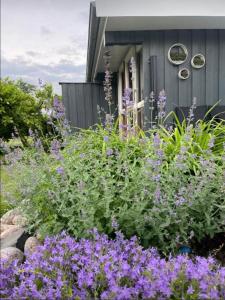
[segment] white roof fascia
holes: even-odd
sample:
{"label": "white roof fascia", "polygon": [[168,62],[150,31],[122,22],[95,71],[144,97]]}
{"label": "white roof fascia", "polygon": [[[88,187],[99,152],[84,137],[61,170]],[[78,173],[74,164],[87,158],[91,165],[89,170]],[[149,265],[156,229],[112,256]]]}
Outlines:
{"label": "white roof fascia", "polygon": [[225,0],[160,0],[100,0],[96,0],[96,8],[98,17],[113,17],[136,16],[172,16],[170,17],[177,16],[225,16]]}
{"label": "white roof fascia", "polygon": [[109,17],[108,20],[106,31],[127,31],[150,30],[159,30],[182,29],[225,29],[225,17],[208,17],[204,16],[198,17],[190,16],[162,17],[164,16],[158,17],[153,16],[151,17]]}

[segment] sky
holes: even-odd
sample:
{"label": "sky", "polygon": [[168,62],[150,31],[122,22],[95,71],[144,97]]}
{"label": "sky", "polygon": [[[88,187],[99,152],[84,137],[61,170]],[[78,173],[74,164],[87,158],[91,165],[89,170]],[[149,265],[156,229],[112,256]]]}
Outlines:
{"label": "sky", "polygon": [[8,76],[13,79],[17,79],[21,78],[30,83],[37,85],[39,78],[45,83],[52,83],[55,91],[61,95],[61,88],[57,82],[80,82],[85,81],[86,59],[88,32],[89,6],[90,0],[1,0],[1,77]]}

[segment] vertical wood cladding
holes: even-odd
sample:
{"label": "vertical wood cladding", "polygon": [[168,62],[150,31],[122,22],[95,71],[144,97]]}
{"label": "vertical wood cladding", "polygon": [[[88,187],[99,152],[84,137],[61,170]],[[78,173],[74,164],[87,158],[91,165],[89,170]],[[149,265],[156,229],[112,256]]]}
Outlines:
{"label": "vertical wood cladding", "polygon": [[[197,106],[209,106],[214,104],[219,100],[221,100],[220,106],[225,105],[225,30],[168,30],[166,31],[150,31],[142,33],[143,37],[143,48],[144,82],[144,89],[145,97],[149,97],[151,78],[148,61],[150,56],[157,56],[157,93],[164,88],[167,95],[167,110],[168,112],[179,106],[186,107],[191,105],[193,97],[197,97]],[[167,56],[169,48],[176,43],[182,43],[188,48],[188,59],[181,65],[177,66],[170,63]],[[204,67],[200,69],[196,69],[191,66],[191,58],[198,53],[202,53],[205,57],[206,63]],[[186,80],[179,80],[178,73],[181,68],[188,68],[190,71],[190,77]],[[149,109],[145,108],[146,114]],[[146,100],[146,106],[148,105]]]}
{"label": "vertical wood cladding", "polygon": [[98,123],[97,104],[102,108],[107,111],[107,104],[104,98],[104,92],[102,84],[90,83],[61,83],[62,87],[62,98],[66,111],[66,116],[70,123],[72,127],[81,128],[87,128],[94,125]]}

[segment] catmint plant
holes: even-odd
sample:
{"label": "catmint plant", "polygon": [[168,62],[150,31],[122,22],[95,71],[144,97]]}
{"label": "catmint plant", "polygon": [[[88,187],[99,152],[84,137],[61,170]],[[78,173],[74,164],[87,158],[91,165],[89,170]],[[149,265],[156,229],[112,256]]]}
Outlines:
{"label": "catmint plant", "polygon": [[108,104],[109,112],[110,115],[112,115],[111,107],[112,105],[112,73],[110,70],[110,60],[111,56],[109,51],[106,51],[104,55],[105,69],[105,78],[103,83],[104,85],[105,99]]}
{"label": "catmint plant", "polygon": [[157,102],[158,114],[157,119],[158,117],[158,122],[161,126],[163,123],[163,121],[166,115],[165,109],[166,105],[166,97],[165,90],[161,90],[163,91],[160,91]]}
{"label": "catmint plant", "polygon": [[135,77],[136,73],[136,62],[134,57],[132,56],[130,60],[129,68],[129,72],[130,72],[132,76],[132,81]]}
{"label": "catmint plant", "polygon": [[154,115],[155,103],[155,96],[153,90],[150,94],[149,98],[149,102],[150,118],[150,128],[153,128],[155,121],[154,123],[153,113]]}
{"label": "catmint plant", "polygon": [[197,99],[198,98],[194,97],[192,103],[192,104],[189,111],[187,119],[187,125],[188,127],[191,123],[192,122],[194,121],[194,110],[196,109]]}

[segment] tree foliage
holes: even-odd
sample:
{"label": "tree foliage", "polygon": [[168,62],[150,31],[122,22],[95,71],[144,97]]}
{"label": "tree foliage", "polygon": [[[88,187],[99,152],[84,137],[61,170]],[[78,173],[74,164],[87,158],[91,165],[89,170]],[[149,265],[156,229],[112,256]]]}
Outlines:
{"label": "tree foliage", "polygon": [[[33,130],[41,131],[46,121],[44,116],[41,111],[40,102],[36,100],[34,96],[29,93],[33,90],[33,87],[22,84],[22,85],[12,81],[8,79],[3,79],[0,83],[0,123],[0,137],[7,140],[11,138],[13,134],[17,134],[20,138],[24,145],[26,144],[26,136],[28,135],[29,127]],[[19,87],[20,85],[24,88]]]}

